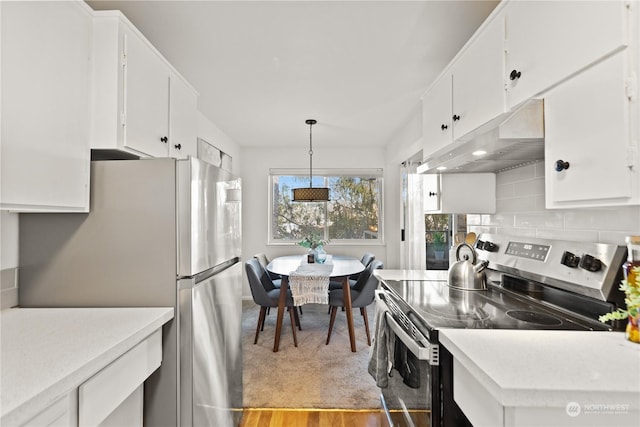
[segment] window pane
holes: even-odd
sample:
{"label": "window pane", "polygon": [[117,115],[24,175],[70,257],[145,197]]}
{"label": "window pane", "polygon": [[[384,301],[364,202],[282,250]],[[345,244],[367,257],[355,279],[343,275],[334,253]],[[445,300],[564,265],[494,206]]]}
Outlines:
{"label": "window pane", "polygon": [[305,236],[314,235],[322,239],[339,240],[381,240],[379,233],[382,179],[378,176],[357,176],[351,171],[343,176],[328,175],[324,176],[313,175],[313,187],[330,187],[330,202],[292,202],[292,189],[309,186],[309,177],[301,175],[279,175],[275,174],[271,176],[272,189],[271,224],[271,241],[298,241]]}
{"label": "window pane", "polygon": [[329,239],[377,239],[378,233],[378,187],[376,178],[366,179],[355,177],[332,177],[328,179],[331,192],[331,200],[328,213],[329,221]]}
{"label": "window pane", "polygon": [[[326,216],[324,202],[315,203],[309,202],[301,203],[292,201],[292,189],[308,185],[309,177],[291,176],[278,176],[273,178],[273,197],[274,203],[273,210],[274,214],[272,218],[273,222],[272,227],[273,239],[280,240],[299,240],[308,235],[324,236],[325,220]],[[320,187],[324,185],[324,179],[320,177],[313,177],[314,186]]]}

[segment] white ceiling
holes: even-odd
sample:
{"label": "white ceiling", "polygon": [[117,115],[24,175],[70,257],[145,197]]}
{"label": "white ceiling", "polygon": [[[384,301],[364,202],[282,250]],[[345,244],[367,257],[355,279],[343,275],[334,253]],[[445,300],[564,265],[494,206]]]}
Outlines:
{"label": "white ceiling", "polygon": [[151,42],[199,92],[199,110],[241,146],[297,146],[308,143],[308,127],[304,119],[313,118],[319,122],[313,129],[314,146],[386,146],[394,136],[417,112],[423,92],[497,4],[498,0],[355,1],[121,1],[86,1],[95,9],[120,9]]}

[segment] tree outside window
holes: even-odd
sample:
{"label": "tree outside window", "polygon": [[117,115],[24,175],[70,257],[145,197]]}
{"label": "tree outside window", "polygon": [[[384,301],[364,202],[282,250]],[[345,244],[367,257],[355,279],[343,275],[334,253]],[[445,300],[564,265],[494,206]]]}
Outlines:
{"label": "tree outside window", "polygon": [[365,240],[370,241],[382,241],[381,227],[382,171],[375,173],[326,173],[313,176],[313,187],[329,187],[331,200],[327,202],[292,202],[292,189],[309,185],[308,176],[301,175],[271,173],[271,222],[270,243],[299,241],[305,236],[312,235],[335,243]]}

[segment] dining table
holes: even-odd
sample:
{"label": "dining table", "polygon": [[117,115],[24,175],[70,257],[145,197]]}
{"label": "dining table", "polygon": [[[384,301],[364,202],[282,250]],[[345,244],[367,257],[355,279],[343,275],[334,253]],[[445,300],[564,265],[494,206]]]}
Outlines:
{"label": "dining table", "polygon": [[[322,270],[328,273],[331,280],[341,282],[344,295],[345,306],[351,349],[352,352],[356,352],[356,348],[350,288],[349,277],[362,272],[365,268],[359,259],[351,257],[338,255],[332,255],[327,259],[326,266],[331,266],[330,273],[327,267]],[[286,300],[287,292],[289,288],[288,277],[291,273],[297,271],[303,264],[307,264],[307,255],[291,255],[274,258],[266,267],[268,272],[281,276],[281,288],[278,304],[278,310],[273,352],[277,352],[279,348],[280,338],[284,313],[286,306]]]}

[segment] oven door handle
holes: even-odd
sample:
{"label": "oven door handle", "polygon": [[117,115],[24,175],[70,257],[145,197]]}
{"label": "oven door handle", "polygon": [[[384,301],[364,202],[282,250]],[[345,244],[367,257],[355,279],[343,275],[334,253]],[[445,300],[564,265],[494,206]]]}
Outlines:
{"label": "oven door handle", "polygon": [[423,344],[418,342],[409,336],[409,335],[396,321],[387,311],[385,314],[387,324],[404,344],[410,352],[416,356],[419,360],[428,362],[430,365],[435,366],[439,365],[439,346],[430,343],[425,337],[421,336],[423,340]]}

